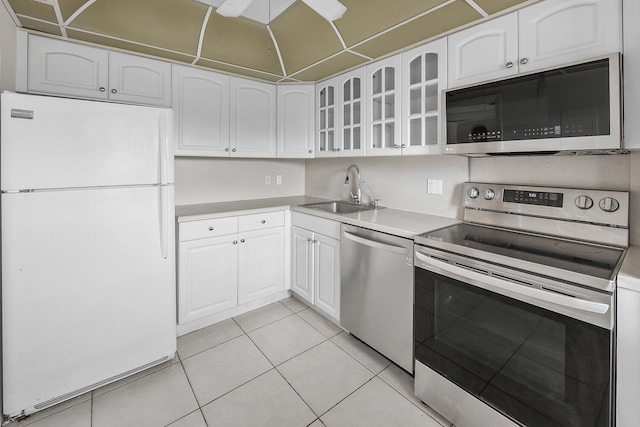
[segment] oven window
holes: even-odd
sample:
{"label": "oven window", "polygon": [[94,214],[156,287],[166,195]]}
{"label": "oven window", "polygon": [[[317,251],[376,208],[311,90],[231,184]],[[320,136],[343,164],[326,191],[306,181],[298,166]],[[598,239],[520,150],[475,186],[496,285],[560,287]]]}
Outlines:
{"label": "oven window", "polygon": [[508,416],[527,426],[560,427],[610,426],[611,349],[612,335],[611,331],[508,298],[416,267],[415,272],[415,357],[430,368]]}

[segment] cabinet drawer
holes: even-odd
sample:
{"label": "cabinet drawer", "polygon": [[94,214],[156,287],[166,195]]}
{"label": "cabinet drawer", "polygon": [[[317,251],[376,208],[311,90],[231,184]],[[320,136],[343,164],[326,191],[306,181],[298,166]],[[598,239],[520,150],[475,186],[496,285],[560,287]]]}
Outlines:
{"label": "cabinet drawer", "polygon": [[330,237],[334,239],[340,240],[340,228],[341,224],[340,222],[302,213],[298,212],[292,212],[292,225]]}
{"label": "cabinet drawer", "polygon": [[238,229],[238,217],[226,217],[207,220],[202,220],[180,223],[179,225],[178,236],[180,242],[185,241],[205,238],[237,233]]}
{"label": "cabinet drawer", "polygon": [[239,217],[239,232],[262,229],[281,226],[284,226],[284,211],[279,211],[275,212],[271,212],[259,214],[245,215]]}

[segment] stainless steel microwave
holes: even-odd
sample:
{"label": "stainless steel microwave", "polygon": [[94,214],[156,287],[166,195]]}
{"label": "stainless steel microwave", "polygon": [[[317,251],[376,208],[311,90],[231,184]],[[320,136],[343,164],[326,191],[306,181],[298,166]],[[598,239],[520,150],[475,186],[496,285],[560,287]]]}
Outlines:
{"label": "stainless steel microwave", "polygon": [[621,149],[621,54],[613,54],[560,68],[548,69],[499,81],[494,81],[478,85],[448,90],[443,97],[445,148],[445,153],[474,155],[533,152],[538,153],[597,152]]}

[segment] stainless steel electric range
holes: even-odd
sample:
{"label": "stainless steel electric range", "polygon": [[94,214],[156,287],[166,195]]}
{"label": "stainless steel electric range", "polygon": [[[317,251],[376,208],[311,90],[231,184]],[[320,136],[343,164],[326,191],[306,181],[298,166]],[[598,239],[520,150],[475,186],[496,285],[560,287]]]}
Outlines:
{"label": "stainless steel electric range", "polygon": [[615,317],[616,277],[628,245],[628,222],[629,194],[625,192],[475,183],[466,183],[463,194],[464,222],[415,237],[414,351],[415,355],[415,394],[459,427],[513,426],[578,427],[614,425],[615,343]]}

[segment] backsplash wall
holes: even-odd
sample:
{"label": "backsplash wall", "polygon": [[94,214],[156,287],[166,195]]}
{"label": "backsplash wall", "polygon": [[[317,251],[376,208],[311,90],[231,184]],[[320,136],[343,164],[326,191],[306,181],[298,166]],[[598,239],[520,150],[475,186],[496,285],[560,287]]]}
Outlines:
{"label": "backsplash wall", "polygon": [[[361,179],[371,187],[382,206],[448,217],[458,217],[460,213],[460,185],[468,180],[468,158],[459,156],[409,156],[405,157],[379,157],[312,159],[306,161],[306,174],[305,195],[333,199],[349,199],[350,186],[344,184],[346,171],[350,164],[357,164],[361,172]],[[427,179],[443,180],[443,195],[427,194]],[[364,203],[371,202],[371,194],[365,185],[361,185]]]}
{"label": "backsplash wall", "polygon": [[[303,195],[305,190],[305,165],[304,160],[258,159],[240,159],[175,157],[176,205],[182,205],[252,199],[281,197]],[[284,177],[281,185],[276,185],[276,174],[280,174]],[[265,185],[265,177],[268,173],[271,177],[271,185]]]}

